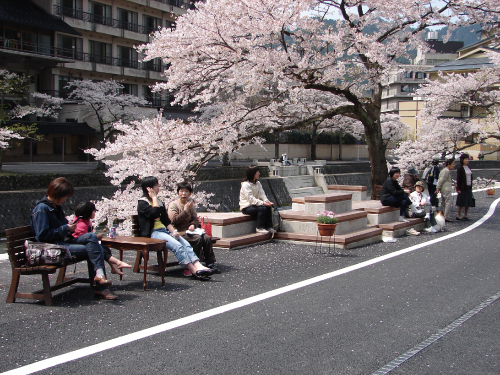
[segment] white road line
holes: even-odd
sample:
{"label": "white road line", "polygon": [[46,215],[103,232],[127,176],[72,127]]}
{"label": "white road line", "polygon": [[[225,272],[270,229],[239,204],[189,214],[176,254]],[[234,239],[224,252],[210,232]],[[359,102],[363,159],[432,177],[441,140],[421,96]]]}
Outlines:
{"label": "white road line", "polygon": [[277,289],[199,313],[156,326],[90,346],[43,360],[15,369],[1,373],[0,375],[19,375],[30,374],[101,352],[180,327],[192,323],[218,315],[286,293],[318,283],[341,275],[373,265],[398,256],[456,237],[473,230],[481,225],[493,215],[496,207],[500,201],[500,197],[491,204],[487,213],[479,220],[473,224],[459,231],[436,239],[419,244],[351,266]]}

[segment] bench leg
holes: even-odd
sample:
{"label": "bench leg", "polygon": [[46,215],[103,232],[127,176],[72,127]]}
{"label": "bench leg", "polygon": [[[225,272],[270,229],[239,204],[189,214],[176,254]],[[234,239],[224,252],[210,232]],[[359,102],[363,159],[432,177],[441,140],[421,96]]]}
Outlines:
{"label": "bench leg", "polygon": [[56,283],[56,285],[61,283],[65,281],[66,267],[66,266],[60,268],[58,276]]}
{"label": "bench leg", "polygon": [[[165,271],[167,254],[166,251],[157,251],[158,266],[160,275],[162,279],[162,286],[166,285],[165,284]],[[163,259],[163,254],[165,254],[165,259]]]}
{"label": "bench leg", "polygon": [[149,252],[145,250],[143,252],[144,266],[144,270],[143,285],[143,289],[145,292],[146,288],[147,268],[148,264],[148,260]]}
{"label": "bench leg", "polygon": [[12,279],[11,284],[7,298],[6,302],[9,303],[15,303],[17,290],[19,285],[20,275],[19,271],[15,270],[12,270]]}
{"label": "bench leg", "polygon": [[43,289],[44,299],[46,307],[47,306],[53,306],[52,295],[50,288],[50,284],[49,275],[46,273],[42,273]]}

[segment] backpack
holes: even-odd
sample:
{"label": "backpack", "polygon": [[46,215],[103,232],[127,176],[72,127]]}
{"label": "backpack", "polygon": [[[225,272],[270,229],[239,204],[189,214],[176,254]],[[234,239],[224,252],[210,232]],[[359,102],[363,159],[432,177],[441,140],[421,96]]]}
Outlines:
{"label": "backpack", "polygon": [[276,232],[280,231],[280,232],[284,231],[283,226],[283,222],[278,210],[278,209],[272,207],[272,222],[274,231]]}

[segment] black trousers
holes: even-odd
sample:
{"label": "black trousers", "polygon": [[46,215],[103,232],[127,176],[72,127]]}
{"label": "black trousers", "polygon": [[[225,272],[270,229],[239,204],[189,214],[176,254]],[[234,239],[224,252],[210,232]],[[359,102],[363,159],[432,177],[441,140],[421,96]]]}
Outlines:
{"label": "black trousers", "polygon": [[257,216],[257,228],[264,229],[272,227],[272,208],[270,205],[269,207],[264,205],[260,206],[253,205],[242,209],[242,214],[253,216]]}
{"label": "black trousers", "polygon": [[201,235],[192,235],[186,234],[182,237],[187,240],[192,247],[194,252],[198,257],[200,261],[204,261],[207,265],[210,264],[215,264],[216,260],[211,239],[211,237],[206,234]]}

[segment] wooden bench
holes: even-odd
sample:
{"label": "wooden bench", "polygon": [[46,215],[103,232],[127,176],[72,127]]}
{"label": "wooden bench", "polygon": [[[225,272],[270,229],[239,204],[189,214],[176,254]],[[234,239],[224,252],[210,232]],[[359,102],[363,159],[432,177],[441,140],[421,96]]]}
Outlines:
{"label": "wooden bench", "polygon": [[[24,244],[25,240],[29,240],[34,241],[34,235],[30,225],[6,230],[8,254],[12,269],[12,279],[6,303],[14,303],[17,298],[39,300],[43,300],[47,306],[53,305],[52,292],[75,283],[89,283],[93,288],[93,265],[87,260],[89,272],[89,278],[79,278],[81,277],[69,278],[66,277],[66,266],[44,266],[30,267],[26,265]],[[41,275],[43,285],[43,289],[30,293],[19,293],[18,289],[21,275]],[[55,285],[51,286],[50,283],[49,275],[57,272],[59,269],[59,273]],[[72,260],[69,265],[77,263],[84,260]]]}

